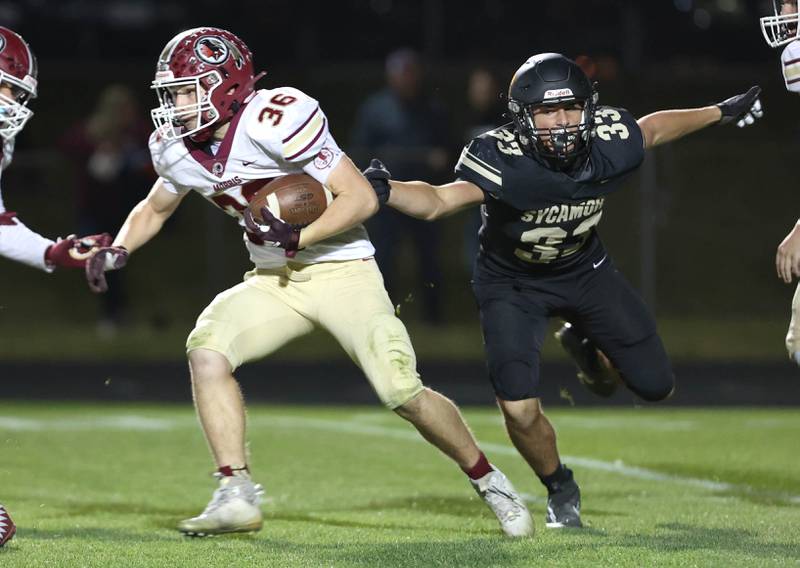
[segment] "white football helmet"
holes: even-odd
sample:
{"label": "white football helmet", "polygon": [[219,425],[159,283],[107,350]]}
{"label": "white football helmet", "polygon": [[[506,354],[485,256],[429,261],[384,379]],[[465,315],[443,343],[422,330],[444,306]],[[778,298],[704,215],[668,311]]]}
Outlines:
{"label": "white football helmet", "polygon": [[798,3],[797,0],[773,0],[773,7],[774,15],[762,17],[760,23],[763,35],[768,45],[774,48],[782,46],[800,38],[800,26],[797,24],[800,22],[797,7]]}

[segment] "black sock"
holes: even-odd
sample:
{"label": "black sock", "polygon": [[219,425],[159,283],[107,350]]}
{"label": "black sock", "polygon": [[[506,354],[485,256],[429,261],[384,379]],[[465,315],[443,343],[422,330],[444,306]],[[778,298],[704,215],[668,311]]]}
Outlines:
{"label": "black sock", "polygon": [[554,472],[545,476],[538,476],[543,485],[547,488],[548,494],[552,494],[558,492],[562,489],[563,485],[573,480],[573,471],[560,463],[559,464]]}

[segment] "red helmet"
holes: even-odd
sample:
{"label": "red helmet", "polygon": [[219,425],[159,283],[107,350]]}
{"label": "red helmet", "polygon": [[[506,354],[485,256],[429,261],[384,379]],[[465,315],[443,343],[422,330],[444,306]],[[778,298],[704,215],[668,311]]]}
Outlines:
{"label": "red helmet", "polygon": [[37,95],[37,76],[38,72],[36,60],[29,46],[19,35],[7,28],[0,26],[0,85],[5,85],[11,87],[12,97],[0,93],[0,136],[7,140],[12,138],[18,133],[33,114],[26,106],[29,100]]}
{"label": "red helmet", "polygon": [[[174,139],[190,136],[193,141],[204,141],[211,137],[212,131],[230,120],[254,92],[254,84],[262,74],[255,78],[252,54],[246,44],[233,33],[217,28],[203,27],[188,30],[178,34],[168,42],[159,57],[155,78],[151,87],[155,89],[160,106],[151,111],[153,122],[164,138]],[[195,87],[195,103],[176,106],[174,92],[181,87]],[[194,125],[189,124],[193,119],[197,119]]]}

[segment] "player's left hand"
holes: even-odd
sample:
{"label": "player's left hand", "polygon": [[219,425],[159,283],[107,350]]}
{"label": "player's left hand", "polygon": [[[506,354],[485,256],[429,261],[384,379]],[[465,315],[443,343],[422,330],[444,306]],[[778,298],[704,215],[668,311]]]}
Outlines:
{"label": "player's left hand", "polygon": [[87,259],[91,257],[94,252],[103,247],[109,246],[112,241],[111,235],[107,233],[100,233],[102,234],[91,235],[78,238],[74,235],[70,235],[64,239],[59,239],[45,251],[45,261],[48,266],[62,268],[82,268],[85,266]]}
{"label": "player's left hand", "polygon": [[261,210],[262,223],[258,223],[249,209],[244,212],[244,219],[246,230],[258,239],[271,246],[284,248],[286,257],[292,258],[297,254],[299,247],[300,231],[295,229],[288,223],[274,216],[267,207],[262,207]]}
{"label": "player's left hand", "polygon": [[715,105],[721,110],[721,117],[719,123],[723,125],[735,122],[738,128],[742,128],[746,126],[752,125],[755,121],[763,116],[763,109],[759,97],[761,90],[760,86],[753,86],[745,93],[731,97]]}
{"label": "player's left hand", "polygon": [[372,186],[381,205],[386,204],[390,196],[391,188],[389,181],[391,174],[384,164],[379,160],[373,158],[370,162],[370,166],[362,172],[362,173]]}
{"label": "player's left hand", "polygon": [[800,276],[800,224],[797,224],[792,230],[783,240],[778,247],[776,257],[776,266],[778,277],[785,283],[791,283],[794,277]]}

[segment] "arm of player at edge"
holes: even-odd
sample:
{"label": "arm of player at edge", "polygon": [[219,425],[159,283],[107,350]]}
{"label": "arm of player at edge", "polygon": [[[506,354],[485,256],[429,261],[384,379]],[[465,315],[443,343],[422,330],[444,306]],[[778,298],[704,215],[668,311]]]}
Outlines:
{"label": "arm of player at edge", "polygon": [[666,110],[649,114],[637,120],[643,134],[645,142],[645,149],[674,141],[694,132],[719,122],[722,116],[720,109],[715,105],[694,109]]}
{"label": "arm of player at edge", "polygon": [[482,203],[484,199],[484,193],[478,186],[468,181],[461,180],[446,184],[435,186],[423,181],[411,181],[405,182],[389,180],[391,190],[387,204],[403,213],[416,218],[431,221],[447,216],[473,205]]}
{"label": "arm of player at edge", "polygon": [[330,174],[325,183],[335,198],[318,219],[300,231],[299,248],[307,247],[344,231],[364,221],[376,213],[378,209],[378,200],[370,184],[347,156],[343,156]]}
{"label": "arm of player at edge", "polygon": [[690,109],[663,110],[644,116],[637,121],[643,133],[645,149],[671,142],[706,127],[716,124],[736,123],[740,128],[751,124],[763,115],[761,104],[759,98],[761,90],[759,86],[753,86],[745,93],[731,97],[714,105]]}

